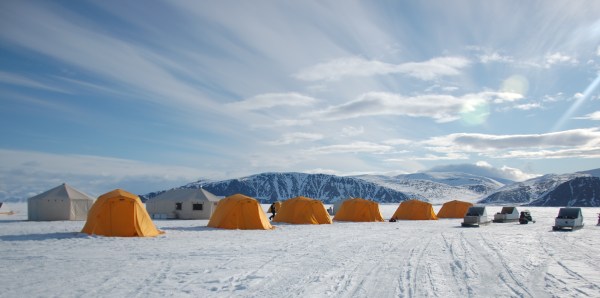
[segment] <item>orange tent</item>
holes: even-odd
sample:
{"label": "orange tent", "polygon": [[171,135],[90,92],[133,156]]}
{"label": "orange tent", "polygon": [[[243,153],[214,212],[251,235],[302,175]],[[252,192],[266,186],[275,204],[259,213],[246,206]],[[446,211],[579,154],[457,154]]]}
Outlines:
{"label": "orange tent", "polygon": [[164,233],[156,228],[145,208],[138,196],[120,189],[117,189],[100,196],[91,207],[88,214],[86,223],[81,232],[93,235],[109,236],[128,237],[152,237]]}
{"label": "orange tent", "polygon": [[332,222],[330,217],[321,201],[300,196],[295,198],[290,199],[283,202],[273,221],[274,222],[283,222],[295,224],[331,224]]}
{"label": "orange tent", "polygon": [[465,214],[466,214],[468,209],[474,205],[471,203],[457,200],[453,200],[443,204],[437,215],[438,218],[464,218]]}
{"label": "orange tent", "polygon": [[334,220],[339,221],[367,222],[384,222],[383,218],[380,212],[378,203],[360,198],[352,198],[344,201],[335,215]]}
{"label": "orange tent", "polygon": [[401,220],[437,220],[437,217],[433,210],[433,206],[429,203],[417,200],[408,200],[401,203],[392,217],[392,219]]}
{"label": "orange tent", "polygon": [[207,227],[230,229],[273,229],[264,211],[256,199],[240,194],[236,194],[220,200],[208,223]]}

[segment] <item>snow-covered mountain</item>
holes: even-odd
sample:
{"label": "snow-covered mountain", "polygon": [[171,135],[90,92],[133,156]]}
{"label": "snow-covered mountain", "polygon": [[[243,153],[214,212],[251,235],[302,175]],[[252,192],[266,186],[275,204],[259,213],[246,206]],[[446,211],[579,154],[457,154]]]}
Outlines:
{"label": "snow-covered mountain", "polygon": [[590,207],[600,207],[600,178],[591,176],[587,177],[577,177],[567,181],[559,185],[550,191],[541,196],[539,199],[535,200],[528,204],[530,206],[567,206]]}
{"label": "snow-covered mountain", "polygon": [[[522,182],[518,182],[504,186],[481,200],[477,203],[502,205],[505,204],[529,204],[537,206],[592,206],[599,196],[594,193],[596,178],[596,174],[600,173],[600,169],[561,175],[554,174],[550,174],[535,178]],[[589,179],[579,179],[581,178],[591,178]]]}
{"label": "snow-covered mountain", "polygon": [[407,174],[394,176],[368,175],[354,176],[356,177],[365,180],[400,191],[415,197],[423,197],[433,203],[442,203],[451,200],[473,201],[503,186],[504,184],[493,179],[466,173],[446,172],[421,172],[423,173]]}
{"label": "snow-covered mountain", "polygon": [[[287,199],[298,196],[304,196],[322,200],[325,204],[350,197],[359,197],[385,203],[401,202],[410,198],[400,191],[371,182],[351,177],[344,177],[322,174],[288,173],[262,173],[255,175],[216,182],[199,181],[182,186],[182,188],[203,188],[218,196],[228,196],[233,194],[240,193],[256,198],[264,203]],[[144,195],[145,200],[151,198],[162,192],[157,192]],[[422,197],[415,197],[422,200],[426,199]]]}
{"label": "snow-covered mountain", "polygon": [[[392,202],[399,202],[411,198],[437,203],[441,203],[455,199],[469,201],[473,201],[504,185],[493,179],[465,173],[433,172],[393,176],[373,175],[364,175],[348,177],[320,174],[286,173],[264,173],[241,178],[221,181],[199,181],[182,186],[184,188],[203,188],[219,196],[226,196],[237,193],[242,193],[259,199],[263,202],[271,202],[277,200],[283,200],[300,195],[319,199],[327,203],[350,197],[361,197],[385,203]],[[163,191],[159,191],[142,196],[146,199],[154,197]]]}

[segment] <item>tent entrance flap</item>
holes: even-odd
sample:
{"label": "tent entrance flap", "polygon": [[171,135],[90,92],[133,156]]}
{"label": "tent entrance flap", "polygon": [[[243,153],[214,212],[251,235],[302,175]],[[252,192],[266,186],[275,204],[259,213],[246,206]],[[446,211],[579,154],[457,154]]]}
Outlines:
{"label": "tent entrance flap", "polygon": [[137,235],[133,218],[134,214],[134,201],[126,201],[122,199],[110,201],[110,217],[111,231],[114,236],[132,237]]}

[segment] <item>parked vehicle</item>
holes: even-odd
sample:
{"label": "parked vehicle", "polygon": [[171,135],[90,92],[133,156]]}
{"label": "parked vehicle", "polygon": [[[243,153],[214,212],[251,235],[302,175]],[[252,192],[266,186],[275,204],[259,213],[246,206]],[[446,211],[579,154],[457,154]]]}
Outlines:
{"label": "parked vehicle", "polygon": [[574,230],[582,228],[584,226],[582,213],[580,208],[560,208],[559,213],[555,220],[555,225],[552,227],[553,231],[564,230]]}
{"label": "parked vehicle", "polygon": [[497,223],[514,222],[518,221],[519,219],[519,213],[516,207],[503,207],[501,211],[501,212],[496,213],[494,216],[493,222]]}
{"label": "parked vehicle", "polygon": [[527,224],[530,222],[531,222],[535,223],[535,219],[534,221],[529,210],[525,210],[520,213],[519,222],[521,224]]}
{"label": "parked vehicle", "polygon": [[485,225],[490,223],[490,220],[488,219],[485,207],[481,206],[474,206],[469,208],[461,224],[462,227],[478,227],[481,225]]}

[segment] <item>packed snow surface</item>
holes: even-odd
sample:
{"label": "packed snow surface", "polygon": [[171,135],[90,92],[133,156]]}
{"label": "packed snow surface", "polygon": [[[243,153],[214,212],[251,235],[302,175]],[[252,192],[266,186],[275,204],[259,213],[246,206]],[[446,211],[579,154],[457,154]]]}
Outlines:
{"label": "packed snow surface", "polygon": [[[583,208],[585,228],[572,232],[552,232],[551,227],[558,212],[556,207],[528,207],[537,222],[533,224],[495,223],[477,228],[460,228],[461,219],[444,219],[436,221],[405,221],[377,223],[356,223],[336,222],[329,226],[275,224],[276,229],[265,231],[226,230],[206,228],[207,220],[156,220],[155,224],[167,234],[154,238],[122,238],[91,236],[78,233],[84,225],[84,221],[26,222],[26,204],[11,204],[17,214],[0,217],[0,297],[77,296],[140,297],[371,297],[600,297],[600,227],[596,226],[598,208]],[[390,218],[398,205],[381,205],[384,218]],[[501,207],[487,206],[490,219]]]}

